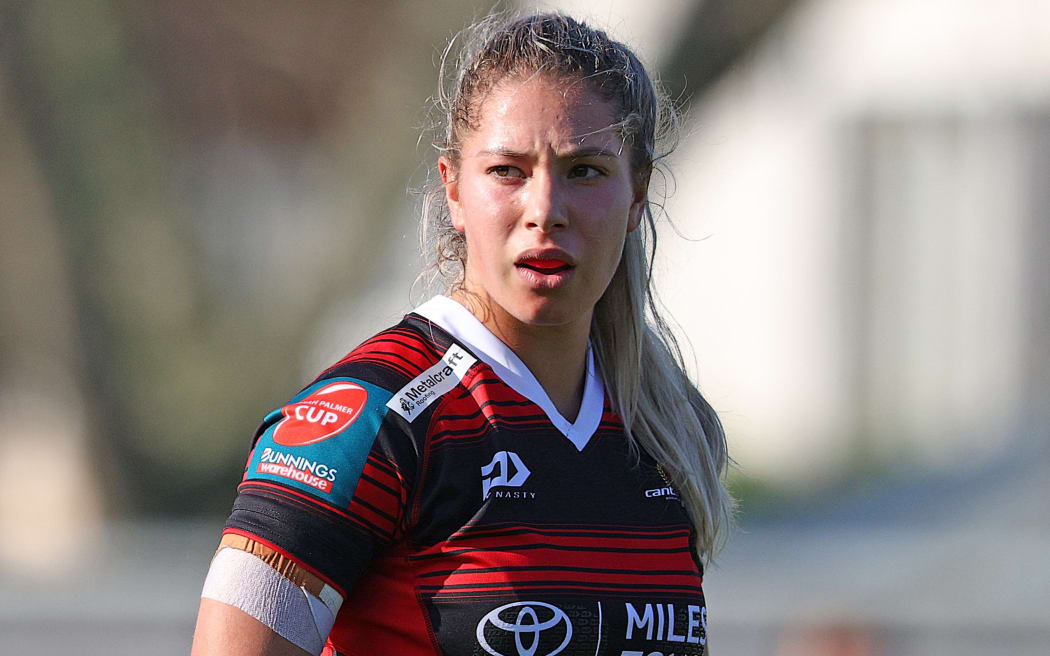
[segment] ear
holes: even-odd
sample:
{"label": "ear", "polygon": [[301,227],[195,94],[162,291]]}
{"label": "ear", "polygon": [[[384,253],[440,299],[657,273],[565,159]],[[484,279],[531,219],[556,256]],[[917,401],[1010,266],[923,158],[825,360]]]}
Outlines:
{"label": "ear", "polygon": [[629,211],[627,229],[627,233],[632,232],[640,226],[642,218],[647,202],[647,195],[649,178],[647,178],[639,184],[635,186],[634,194]]}
{"label": "ear", "polygon": [[438,168],[444,188],[447,202],[449,208],[451,221],[454,228],[458,231],[463,232],[464,226],[461,216],[461,207],[459,202],[458,183],[458,177],[452,162],[449,157],[443,155],[438,158]]}

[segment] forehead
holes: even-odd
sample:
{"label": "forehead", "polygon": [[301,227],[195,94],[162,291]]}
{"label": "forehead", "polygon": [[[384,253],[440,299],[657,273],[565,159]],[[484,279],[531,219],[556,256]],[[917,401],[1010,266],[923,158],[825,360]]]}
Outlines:
{"label": "forehead", "polygon": [[478,109],[474,129],[464,135],[464,154],[499,146],[516,149],[551,147],[556,151],[583,146],[598,146],[619,150],[623,143],[616,125],[616,112],[612,104],[596,93],[582,80],[565,80],[542,75],[534,75],[524,79],[505,79],[491,88]]}

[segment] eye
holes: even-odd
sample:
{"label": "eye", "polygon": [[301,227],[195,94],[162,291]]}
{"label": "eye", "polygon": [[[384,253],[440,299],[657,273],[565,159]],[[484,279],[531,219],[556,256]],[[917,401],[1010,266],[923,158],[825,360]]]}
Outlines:
{"label": "eye", "polygon": [[569,173],[569,178],[586,179],[592,179],[605,175],[604,171],[594,166],[587,164],[576,164],[571,169]]}
{"label": "eye", "polygon": [[487,168],[487,174],[500,178],[520,178],[525,176],[522,171],[516,167],[508,165],[500,165]]}

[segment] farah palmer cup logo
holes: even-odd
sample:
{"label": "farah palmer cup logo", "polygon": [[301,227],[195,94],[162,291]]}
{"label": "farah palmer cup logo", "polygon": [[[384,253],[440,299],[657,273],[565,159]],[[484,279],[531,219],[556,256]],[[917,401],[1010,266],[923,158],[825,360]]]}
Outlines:
{"label": "farah palmer cup logo", "polygon": [[[477,626],[476,633],[479,645],[491,656],[554,656],[564,650],[571,640],[573,631],[572,623],[563,610],[551,604],[535,601],[523,601],[506,604],[491,611],[483,617]],[[495,641],[497,635],[509,633],[513,635],[514,653],[497,651],[490,643],[487,634]],[[547,651],[539,651],[542,638],[547,638],[547,642],[561,640],[554,648]]]}
{"label": "farah palmer cup logo", "polygon": [[283,417],[274,429],[273,438],[274,442],[282,446],[291,447],[303,446],[316,443],[332,437],[346,429],[358,418],[368,399],[368,393],[362,386],[348,382],[335,382],[318,389],[299,401],[284,406],[281,410]]}

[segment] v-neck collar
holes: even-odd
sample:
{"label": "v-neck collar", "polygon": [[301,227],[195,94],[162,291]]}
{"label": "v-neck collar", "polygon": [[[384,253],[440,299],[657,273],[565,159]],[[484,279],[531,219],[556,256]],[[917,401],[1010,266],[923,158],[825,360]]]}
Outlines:
{"label": "v-neck collar", "polygon": [[593,352],[588,343],[584,393],[575,423],[567,421],[557,409],[533,374],[513,351],[497,337],[468,310],[453,299],[438,295],[416,308],[415,313],[438,325],[490,366],[497,375],[511,388],[540,407],[558,430],[575,445],[578,451],[582,451],[600,423],[604,405],[604,388],[600,377],[595,370]]}

